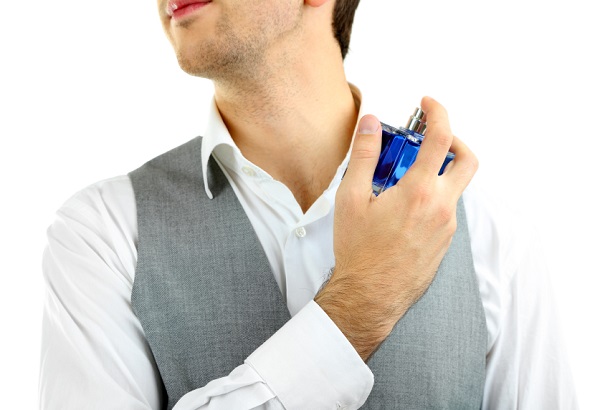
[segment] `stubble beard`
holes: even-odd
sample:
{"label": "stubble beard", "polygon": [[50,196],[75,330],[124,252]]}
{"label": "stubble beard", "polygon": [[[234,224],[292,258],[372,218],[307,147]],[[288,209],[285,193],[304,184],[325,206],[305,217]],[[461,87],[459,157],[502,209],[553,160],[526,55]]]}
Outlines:
{"label": "stubble beard", "polygon": [[230,82],[245,78],[254,73],[264,59],[259,51],[259,43],[251,44],[224,30],[218,39],[196,45],[193,50],[177,50],[177,59],[182,70],[191,75],[208,79],[218,82]]}
{"label": "stubble beard", "polygon": [[[231,29],[233,19],[229,16],[225,16],[217,24],[215,28],[216,35],[207,42],[205,38],[187,50],[177,50],[176,54],[180,66],[186,73],[211,80],[216,84],[232,89],[236,88],[241,89],[250,87],[254,84],[258,85],[265,82],[277,70],[282,61],[274,61],[273,56],[268,57],[268,48],[280,37],[288,33],[282,32],[276,32],[276,28],[270,30],[265,27],[255,27],[246,32],[237,32]],[[300,30],[300,10],[294,10],[291,14],[276,16],[269,27],[283,27],[293,21],[292,25],[287,27],[287,31]]]}

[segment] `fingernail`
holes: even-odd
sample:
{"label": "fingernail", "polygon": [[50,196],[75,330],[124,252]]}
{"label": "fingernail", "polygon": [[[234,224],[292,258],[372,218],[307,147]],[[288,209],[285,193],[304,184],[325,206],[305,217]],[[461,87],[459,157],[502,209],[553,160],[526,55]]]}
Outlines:
{"label": "fingernail", "polygon": [[358,134],[373,134],[377,132],[380,126],[380,123],[377,118],[371,115],[367,115],[362,118],[359,123],[358,130]]}

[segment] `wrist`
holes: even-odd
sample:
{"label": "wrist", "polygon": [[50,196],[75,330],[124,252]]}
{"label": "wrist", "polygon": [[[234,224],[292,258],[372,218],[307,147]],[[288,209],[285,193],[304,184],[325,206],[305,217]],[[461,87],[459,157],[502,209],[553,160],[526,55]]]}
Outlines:
{"label": "wrist", "polygon": [[370,297],[362,292],[356,292],[357,287],[338,279],[333,279],[328,282],[315,297],[314,300],[336,325],[352,345],[365,363],[391,332],[395,324],[401,316],[388,307],[384,301],[376,297]]}

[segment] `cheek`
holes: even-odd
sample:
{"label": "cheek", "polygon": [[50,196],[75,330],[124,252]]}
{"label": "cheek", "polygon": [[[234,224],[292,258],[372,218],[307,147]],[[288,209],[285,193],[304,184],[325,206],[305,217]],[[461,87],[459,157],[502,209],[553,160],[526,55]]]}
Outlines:
{"label": "cheek", "polygon": [[221,17],[222,23],[232,25],[229,30],[242,34],[250,32],[251,33],[270,31],[275,23],[279,20],[279,16],[282,12],[282,6],[273,6],[270,2],[260,1],[244,1],[244,4],[234,5],[228,5],[228,7],[223,7]]}

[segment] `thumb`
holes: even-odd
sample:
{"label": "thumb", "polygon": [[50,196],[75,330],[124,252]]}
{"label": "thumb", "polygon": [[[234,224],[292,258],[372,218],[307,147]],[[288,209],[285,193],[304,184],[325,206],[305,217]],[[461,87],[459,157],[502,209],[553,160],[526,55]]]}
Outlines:
{"label": "thumb", "polygon": [[357,132],[354,139],[348,167],[345,175],[344,180],[349,180],[352,185],[359,187],[368,187],[371,191],[374,171],[378,161],[381,149],[381,125],[378,119],[372,115],[366,115],[360,119],[357,129]]}

